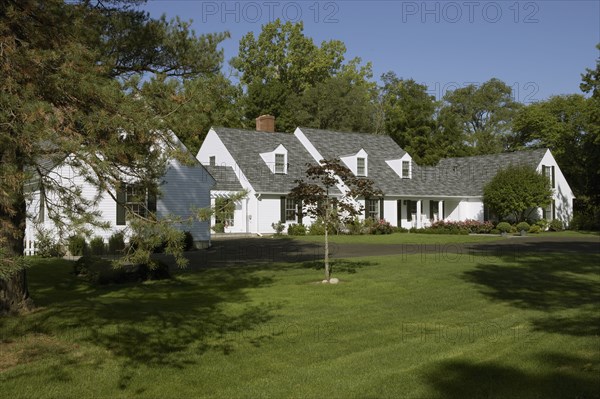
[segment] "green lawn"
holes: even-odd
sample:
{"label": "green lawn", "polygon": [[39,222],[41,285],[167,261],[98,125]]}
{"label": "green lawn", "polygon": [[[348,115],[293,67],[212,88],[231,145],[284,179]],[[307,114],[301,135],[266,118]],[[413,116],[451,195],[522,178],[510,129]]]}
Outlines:
{"label": "green lawn", "polygon": [[[395,233],[386,235],[334,235],[330,236],[330,242],[338,244],[446,244],[473,243],[503,240],[508,239],[497,235],[460,235],[438,234],[408,233]],[[529,237],[587,237],[600,235],[598,232],[561,231],[563,232],[547,232],[536,234],[530,234]],[[310,236],[301,236],[285,237],[307,242],[324,242],[324,236]]]}
{"label": "green lawn", "polygon": [[0,318],[0,386],[4,398],[188,398],[193,397],[250,398],[598,398],[600,394],[600,280],[598,255],[498,253],[478,256],[443,254],[377,257],[337,261],[333,274],[342,280],[338,285],[316,284],[323,274],[316,263],[232,267],[179,273],[174,280],[95,288],[71,276],[69,261],[37,260],[29,275],[32,294],[40,310],[24,317]]}
{"label": "green lawn", "polygon": [[[437,234],[402,233],[384,235],[333,235],[329,236],[330,242],[338,244],[444,244],[467,243],[494,241],[505,239],[499,236],[473,235],[459,235]],[[307,242],[324,242],[324,236],[308,236],[293,236],[291,238]]]}

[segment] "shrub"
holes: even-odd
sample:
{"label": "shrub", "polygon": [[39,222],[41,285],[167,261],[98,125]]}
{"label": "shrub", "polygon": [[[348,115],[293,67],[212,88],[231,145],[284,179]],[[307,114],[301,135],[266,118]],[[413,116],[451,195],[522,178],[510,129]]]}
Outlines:
{"label": "shrub", "polygon": [[347,233],[351,235],[359,235],[364,233],[364,223],[357,217],[356,217],[351,221],[349,222],[345,225]]}
{"label": "shrub", "polygon": [[379,235],[386,234],[390,234],[393,232],[393,228],[389,222],[384,220],[385,219],[381,219],[377,221],[371,226],[370,233],[371,234]]}
{"label": "shrub", "polygon": [[535,234],[539,234],[541,230],[541,227],[536,224],[535,224],[531,226],[528,232],[528,233]]}
{"label": "shrub", "polygon": [[486,234],[490,233],[494,226],[490,221],[480,222],[475,220],[455,221],[445,221],[441,220],[433,223],[431,226],[422,230],[423,233],[440,234]]}
{"label": "shrub", "polygon": [[169,266],[162,262],[156,262],[153,266],[145,265],[127,265],[115,268],[109,260],[91,256],[83,256],[74,263],[74,273],[79,276],[84,278],[92,284],[117,284],[170,278]]}
{"label": "shrub", "polygon": [[36,255],[43,257],[61,257],[65,255],[63,247],[58,240],[55,239],[51,233],[51,232],[42,228],[37,229],[36,242]]}
{"label": "shrub", "polygon": [[112,235],[109,239],[108,245],[109,253],[112,254],[122,253],[124,251],[125,247],[124,234],[121,232],[117,232]]}
{"label": "shrub", "polygon": [[495,228],[491,230],[490,233],[491,234],[500,234],[501,232],[501,231]]}
{"label": "shrub", "polygon": [[563,222],[557,219],[553,219],[549,224],[549,230],[552,231],[559,231],[563,230]]}
{"label": "shrub", "polygon": [[86,250],[87,246],[85,238],[83,236],[75,235],[68,238],[68,247],[69,253],[73,256],[82,256]]}
{"label": "shrub", "polygon": [[104,241],[102,237],[94,237],[90,242],[89,244],[90,250],[91,255],[100,256],[104,255],[105,249],[105,245]]}
{"label": "shrub", "polygon": [[301,236],[306,235],[306,227],[302,224],[290,224],[287,231],[288,235],[293,236]]}
{"label": "shrub", "polygon": [[531,226],[526,222],[519,222],[516,227],[518,232],[523,231],[528,232]]}
{"label": "shrub", "polygon": [[325,235],[325,231],[326,229],[324,221],[321,218],[317,218],[310,226],[308,230],[308,234],[311,235],[316,235],[320,236],[321,235]]}
{"label": "shrub", "polygon": [[216,233],[224,233],[224,224],[219,222],[220,223],[215,223],[215,224],[212,228],[212,230]]}
{"label": "shrub", "polygon": [[184,234],[184,251],[189,251],[194,249],[194,238],[191,232],[187,231],[185,231]]}
{"label": "shrub", "polygon": [[539,226],[541,230],[545,231],[548,227],[548,221],[545,219],[540,219],[535,222],[535,225]]}
{"label": "shrub", "polygon": [[275,222],[271,224],[272,227],[275,231],[275,235],[281,235],[283,231],[285,228],[285,224],[280,221],[276,222],[275,224]]}
{"label": "shrub", "polygon": [[500,222],[496,227],[496,229],[500,231],[502,233],[507,233],[511,231],[512,230],[512,226],[509,223],[505,222]]}
{"label": "shrub", "polygon": [[409,230],[407,228],[399,227],[395,227],[394,230],[394,232],[399,233],[407,233]]}

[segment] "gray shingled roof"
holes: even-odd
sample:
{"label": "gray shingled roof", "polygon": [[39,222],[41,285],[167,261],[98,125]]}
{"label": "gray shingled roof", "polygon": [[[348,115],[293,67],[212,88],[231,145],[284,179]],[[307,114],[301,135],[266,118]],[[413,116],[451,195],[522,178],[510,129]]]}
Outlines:
{"label": "gray shingled roof", "polygon": [[[286,194],[296,185],[295,180],[305,178],[306,163],[316,164],[302,144],[297,140],[293,134],[285,133],[274,133],[217,127],[213,129],[236,161],[240,169],[246,177],[256,192]],[[261,157],[260,153],[270,152],[275,150],[279,145],[283,145],[288,151],[288,174],[274,174]]]}
{"label": "gray shingled roof", "polygon": [[395,143],[389,136],[360,133],[337,132],[307,128],[299,128],[325,158],[337,158],[356,153],[362,149],[368,153],[368,178],[374,181],[375,185],[388,196],[449,196],[453,197],[468,196],[481,196],[483,192],[483,186],[493,178],[499,169],[510,164],[521,164],[538,166],[547,149],[532,150],[481,156],[442,159],[436,166],[430,167],[417,165],[413,162],[412,179],[401,179],[385,161],[401,158],[406,152]]}
{"label": "gray shingled roof", "polygon": [[483,195],[483,188],[496,174],[501,169],[511,165],[522,165],[536,168],[539,165],[548,149],[546,148],[537,149],[487,155],[456,158],[446,158],[441,160],[436,167],[440,174],[451,176],[458,176],[462,184],[461,191],[466,195],[480,196]]}
{"label": "gray shingled roof", "polygon": [[218,166],[204,165],[207,170],[213,177],[216,181],[216,185],[211,190],[226,191],[242,191],[243,189],[235,172],[231,166]]}

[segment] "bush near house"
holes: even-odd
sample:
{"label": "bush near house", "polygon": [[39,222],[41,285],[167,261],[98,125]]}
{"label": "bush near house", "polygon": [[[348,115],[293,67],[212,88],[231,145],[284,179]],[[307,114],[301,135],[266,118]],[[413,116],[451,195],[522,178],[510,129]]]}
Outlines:
{"label": "bush near house", "polygon": [[562,221],[561,221],[557,219],[553,219],[549,224],[549,230],[552,231],[562,231],[564,228]]}
{"label": "bush near house", "polygon": [[73,268],[74,274],[85,279],[87,281],[92,284],[104,285],[109,284],[117,284],[166,279],[171,278],[168,265],[160,261],[151,266],[145,264],[139,265],[127,265],[115,268],[111,261],[93,256],[83,256],[73,264]]}
{"label": "bush near house", "polygon": [[288,235],[293,236],[302,236],[306,235],[306,227],[302,224],[290,224],[287,231]]}
{"label": "bush near house", "polygon": [[526,222],[521,222],[516,225],[516,227],[518,232],[519,232],[523,231],[528,232],[531,226]]}
{"label": "bush near house", "polygon": [[441,220],[433,223],[430,227],[419,230],[425,233],[442,234],[486,234],[490,233],[494,226],[490,221],[480,222],[475,220],[455,221],[445,221]]}
{"label": "bush near house", "polygon": [[324,221],[320,218],[317,218],[310,226],[308,230],[308,234],[310,235],[317,236],[325,235],[325,229],[326,229]]}
{"label": "bush near house", "polygon": [[95,237],[90,241],[89,246],[91,255],[98,256],[102,256],[105,252],[105,245],[104,241],[102,237]]}
{"label": "bush near house", "polygon": [[120,233],[114,233],[109,239],[108,245],[108,249],[110,254],[116,254],[121,253],[123,252],[125,248],[125,244],[124,237],[123,233],[119,232]]}
{"label": "bush near house", "polygon": [[496,227],[496,229],[500,231],[502,233],[507,233],[511,232],[512,228],[512,226],[507,222],[500,222]]}
{"label": "bush near house", "polygon": [[190,251],[194,249],[194,238],[191,232],[187,231],[184,231],[184,250],[186,251]]}
{"label": "bush near house", "polygon": [[59,241],[55,239],[53,234],[49,231],[40,227],[37,232],[36,239],[36,255],[46,258],[53,257],[61,257],[65,255],[63,247]]}
{"label": "bush near house", "polygon": [[370,234],[380,235],[385,234],[389,234],[393,233],[394,230],[391,224],[387,221],[383,219],[380,219],[373,224],[370,229]]}
{"label": "bush near house", "polygon": [[69,253],[73,256],[83,256],[87,248],[87,244],[85,238],[85,237],[79,235],[75,235],[68,238],[68,247]]}
{"label": "bush near house", "polygon": [[275,235],[281,235],[283,231],[285,228],[285,224],[280,221],[270,224],[275,231]]}
{"label": "bush near house", "polygon": [[528,233],[533,234],[539,234],[541,231],[541,227],[536,224],[535,224],[531,226],[528,232]]}

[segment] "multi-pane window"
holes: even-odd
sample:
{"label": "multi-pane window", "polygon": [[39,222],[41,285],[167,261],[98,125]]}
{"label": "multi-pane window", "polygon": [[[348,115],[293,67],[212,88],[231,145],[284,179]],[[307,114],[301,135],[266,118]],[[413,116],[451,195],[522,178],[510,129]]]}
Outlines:
{"label": "multi-pane window", "polygon": [[275,154],[275,173],[284,174],[285,172],[285,154]]}
{"label": "multi-pane window", "polygon": [[210,156],[209,159],[209,165],[212,166],[216,166],[216,156]]}
{"label": "multi-pane window", "polygon": [[365,209],[366,214],[365,216],[366,218],[370,218],[374,220],[378,220],[380,216],[379,203],[380,201],[376,199],[371,199],[373,200],[366,200]]}
{"label": "multi-pane window", "polygon": [[147,202],[146,191],[143,186],[138,185],[134,184],[125,184],[125,205],[128,210],[133,213],[140,216],[145,217],[147,214]]}
{"label": "multi-pane window", "polygon": [[548,178],[550,182],[552,188],[556,187],[555,186],[554,168],[553,166],[549,166],[543,165],[542,168],[542,174]]}
{"label": "multi-pane window", "polygon": [[402,161],[402,178],[410,178],[410,161]]}
{"label": "multi-pane window", "polygon": [[357,176],[366,176],[366,159],[364,158],[357,158]]}
{"label": "multi-pane window", "polygon": [[296,220],[297,210],[297,201],[291,198],[286,198],[285,203],[285,220],[288,221],[294,221]]}

